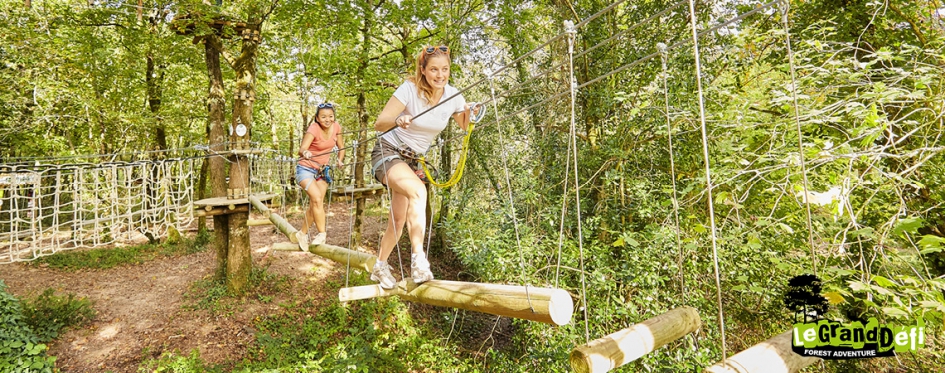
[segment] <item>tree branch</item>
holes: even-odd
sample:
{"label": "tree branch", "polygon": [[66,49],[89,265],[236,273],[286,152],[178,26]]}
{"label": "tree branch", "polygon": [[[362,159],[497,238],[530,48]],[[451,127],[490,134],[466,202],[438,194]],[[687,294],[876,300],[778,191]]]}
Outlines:
{"label": "tree branch", "polygon": [[915,22],[910,18],[905,15],[902,11],[891,2],[888,2],[887,5],[890,9],[905,20],[909,24],[911,29],[924,48],[927,43],[926,39],[919,29]]}
{"label": "tree branch", "polygon": [[234,68],[236,61],[232,57],[223,47],[221,42],[219,38],[213,37],[204,36],[199,38],[206,42],[210,42],[210,47],[216,49],[231,68]]}

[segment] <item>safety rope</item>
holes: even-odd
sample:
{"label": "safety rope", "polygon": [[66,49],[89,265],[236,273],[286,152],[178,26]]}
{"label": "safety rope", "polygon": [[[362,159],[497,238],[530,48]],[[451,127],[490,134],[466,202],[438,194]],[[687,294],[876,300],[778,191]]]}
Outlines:
{"label": "safety rope", "polygon": [[[525,262],[521,244],[520,232],[518,224],[517,214],[512,193],[512,188],[508,166],[507,157],[507,151],[508,147],[502,135],[503,131],[500,127],[498,131],[499,139],[499,145],[502,149],[500,153],[503,165],[504,173],[506,184],[506,188],[508,192],[509,203],[516,240],[516,247],[519,255],[521,280],[525,285],[526,298],[528,302],[530,311],[535,312],[530,296],[529,288],[530,284],[525,274]],[[498,113],[497,101],[493,99],[492,102],[494,108],[494,112]],[[494,86],[490,79],[490,91],[494,95]],[[501,126],[501,123],[496,124]]]}
{"label": "safety rope", "polygon": [[427,164],[425,157],[421,155],[417,159],[420,164],[427,179],[432,185],[442,188],[448,188],[454,186],[462,177],[464,171],[469,145],[470,138],[474,127],[474,123],[470,122],[467,127],[467,131],[463,138],[462,146],[459,159],[456,170],[446,182],[437,182],[429,170]]}
{"label": "safety rope", "polygon": [[667,128],[671,178],[673,211],[675,227],[675,238],[678,254],[677,264],[679,272],[679,283],[680,293],[685,303],[687,297],[686,294],[684,270],[684,254],[683,247],[681,243],[681,232],[679,216],[679,207],[674,154],[673,133],[673,128],[670,116],[669,94],[668,81],[667,52],[665,43],[658,43],[657,46],[661,53],[661,60],[664,103],[664,111]]}
{"label": "safety rope", "polygon": [[[798,137],[798,153],[801,170],[804,194],[810,193],[809,183],[807,175],[806,158],[804,153],[803,142],[804,135],[801,127],[797,91],[796,72],[790,34],[789,23],[788,19],[790,7],[790,3],[786,1],[781,5],[781,19],[785,34],[785,42],[787,50],[791,76],[791,91],[793,103],[794,118]],[[806,218],[808,238],[808,242],[811,253],[811,263],[814,274],[818,275],[817,257],[814,243],[811,208],[811,205],[805,197]]]}
{"label": "safety rope", "polygon": [[720,274],[717,244],[717,231],[714,213],[713,189],[708,148],[708,139],[705,114],[705,106],[701,75],[701,59],[699,50],[697,24],[694,0],[689,0],[690,22],[692,33],[693,51],[695,63],[695,76],[697,85],[700,120],[700,125],[705,172],[711,234],[711,238],[718,310],[719,327],[721,338],[722,361],[727,360],[725,325],[724,314],[721,296]]}
{"label": "safety rope", "polygon": [[581,278],[583,310],[585,335],[585,341],[590,342],[589,331],[589,324],[588,311],[586,277],[583,243],[583,234],[582,219],[580,197],[580,188],[578,166],[576,135],[576,98],[578,87],[577,81],[574,72],[573,55],[574,43],[576,36],[576,27],[569,21],[564,22],[566,32],[568,36],[569,73],[570,89],[570,118],[569,135],[571,144],[570,146],[573,150],[572,157],[572,161],[574,165],[575,199],[575,204],[578,229],[578,242]]}

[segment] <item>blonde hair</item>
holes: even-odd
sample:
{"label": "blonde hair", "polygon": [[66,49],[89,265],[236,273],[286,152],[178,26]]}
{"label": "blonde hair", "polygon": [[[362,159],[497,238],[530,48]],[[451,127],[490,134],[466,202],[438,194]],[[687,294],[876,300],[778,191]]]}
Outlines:
{"label": "blonde hair", "polygon": [[415,71],[413,76],[408,77],[408,80],[416,85],[418,92],[418,96],[426,101],[427,104],[432,104],[433,88],[426,79],[423,73],[429,58],[440,56],[445,56],[450,63],[450,56],[448,51],[445,52],[435,47],[434,52],[430,53],[426,52],[429,47],[424,47],[419,53],[416,58]]}

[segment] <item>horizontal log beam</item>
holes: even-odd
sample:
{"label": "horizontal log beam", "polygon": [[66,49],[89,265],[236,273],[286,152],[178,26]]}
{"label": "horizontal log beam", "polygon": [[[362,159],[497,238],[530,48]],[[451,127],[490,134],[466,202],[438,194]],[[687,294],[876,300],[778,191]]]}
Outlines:
{"label": "horizontal log beam", "polygon": [[235,213],[240,213],[249,211],[248,205],[237,205],[233,209],[226,207],[219,207],[213,208],[209,211],[204,209],[197,209],[193,210],[193,215],[196,217],[202,217],[219,215],[223,215]]}
{"label": "horizontal log beam", "polygon": [[377,260],[376,256],[371,254],[336,246],[325,244],[311,244],[309,247],[309,252],[334,261],[343,265],[348,266],[370,272]]}
{"label": "horizontal log beam", "polygon": [[272,220],[264,219],[251,219],[247,220],[247,226],[261,226],[272,225],[274,224],[270,221]]}
{"label": "horizontal log beam", "polygon": [[282,233],[292,242],[298,244],[299,240],[298,230],[295,228],[283,218],[277,214],[273,213],[264,205],[260,199],[255,196],[249,196],[248,200],[253,206],[267,217],[278,230]]}
{"label": "horizontal log beam", "polygon": [[701,327],[701,320],[697,310],[691,307],[680,307],[649,319],[576,348],[570,353],[569,362],[574,372],[585,373],[589,372],[600,373],[606,372],[629,363],[662,346],[697,330]]}
{"label": "horizontal log beam", "polygon": [[791,344],[792,331],[787,331],[749,348],[723,361],[708,368],[703,372],[712,373],[752,373],[756,372],[775,373],[794,373],[821,360],[815,357],[806,357],[793,352]]}
{"label": "horizontal log beam", "polygon": [[281,251],[293,251],[298,252],[299,248],[298,244],[289,242],[279,242],[273,244],[270,246],[272,250]]}
{"label": "horizontal log beam", "polygon": [[568,325],[573,314],[573,300],[566,290],[525,286],[490,284],[437,280],[432,280],[418,285],[408,280],[400,282],[394,289],[386,290],[377,285],[372,285],[349,288],[342,288],[339,292],[339,297],[342,302],[384,296],[396,295],[405,300],[437,306],[456,308],[485,313],[558,325]]}
{"label": "horizontal log beam", "polygon": [[338,187],[332,189],[332,193],[339,194],[357,194],[379,192],[384,190],[384,186],[380,184],[375,184],[367,186],[358,188],[348,187]]}
{"label": "horizontal log beam", "polygon": [[[377,257],[371,254],[331,245],[323,244],[319,245],[311,244],[309,247],[309,252],[334,261],[343,265],[369,272],[370,272],[377,260]],[[282,242],[271,245],[272,250],[283,251],[299,251],[299,246],[295,243]]]}

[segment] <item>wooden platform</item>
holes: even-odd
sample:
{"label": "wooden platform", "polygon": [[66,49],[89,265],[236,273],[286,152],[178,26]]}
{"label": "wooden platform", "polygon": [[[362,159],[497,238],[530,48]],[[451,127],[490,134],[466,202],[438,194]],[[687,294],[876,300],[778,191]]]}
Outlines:
{"label": "wooden platform", "polygon": [[232,150],[217,151],[213,153],[216,155],[226,156],[229,155],[253,155],[266,153],[266,150],[262,149],[236,149]]}
{"label": "wooden platform", "polygon": [[[193,202],[195,216],[206,216],[219,215],[240,212],[248,212],[250,203],[248,198],[232,199],[228,199],[225,197],[217,197],[199,200]],[[253,196],[264,202],[271,202],[278,194],[257,194]]]}
{"label": "wooden platform", "polygon": [[352,186],[342,187],[338,187],[332,188],[332,193],[336,194],[345,195],[375,194],[385,190],[385,187],[381,184],[371,184],[364,187],[356,188]]}

